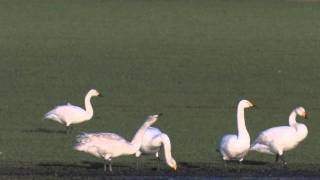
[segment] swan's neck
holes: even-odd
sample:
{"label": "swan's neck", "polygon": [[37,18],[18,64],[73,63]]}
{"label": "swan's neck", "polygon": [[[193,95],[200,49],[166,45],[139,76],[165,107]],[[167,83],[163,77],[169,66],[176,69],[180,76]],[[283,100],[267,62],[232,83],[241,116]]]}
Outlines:
{"label": "swan's neck", "polygon": [[92,119],[91,118],[93,115],[93,110],[92,106],[91,101],[90,101],[92,96],[89,94],[87,94],[85,98],[85,109],[87,113],[88,117],[88,119]]}
{"label": "swan's neck", "polygon": [[238,106],[237,113],[237,121],[238,135],[238,139],[241,138],[248,138],[249,136],[249,134],[246,128],[244,116],[244,108],[242,106]]}
{"label": "swan's neck", "polygon": [[162,143],[164,147],[164,153],[166,161],[166,162],[170,167],[170,162],[172,158],[171,151],[171,145],[169,137],[165,134],[162,134],[161,137]]}
{"label": "swan's neck", "polygon": [[289,125],[292,126],[296,124],[296,115],[297,115],[295,111],[292,111],[289,117]]}
{"label": "swan's neck", "polygon": [[129,143],[128,154],[133,154],[137,152],[140,148],[142,144],[143,136],[145,133],[145,132],[150,125],[144,124],[143,124],[136,133],[131,142]]}

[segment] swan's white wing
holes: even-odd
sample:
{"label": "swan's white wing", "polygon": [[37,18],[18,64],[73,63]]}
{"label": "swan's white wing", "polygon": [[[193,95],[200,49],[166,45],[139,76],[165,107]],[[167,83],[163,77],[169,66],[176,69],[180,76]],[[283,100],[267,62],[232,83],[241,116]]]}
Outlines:
{"label": "swan's white wing", "polygon": [[97,144],[97,145],[101,144],[105,144],[112,143],[114,141],[119,141],[126,142],[126,140],[120,136],[116,134],[112,133],[84,133],[79,136],[78,135],[77,141],[82,143],[86,143]]}
{"label": "swan's white wing", "polygon": [[224,137],[222,138],[219,146],[220,150],[220,152],[223,151],[228,151],[233,148],[234,144],[236,144],[237,138],[237,137],[238,136],[234,135],[229,134],[229,135],[222,136]]}
{"label": "swan's white wing", "polygon": [[251,146],[250,150],[254,150],[262,153],[273,154],[281,153],[285,150],[287,150],[291,149],[297,145],[298,141],[295,139],[296,135],[296,130],[294,127],[286,126],[277,126],[279,127],[274,127],[266,130],[260,133],[259,135]]}
{"label": "swan's white wing", "polygon": [[153,136],[158,135],[162,133],[158,128],[152,127],[148,127],[148,128],[145,133],[146,134],[152,135]]}
{"label": "swan's white wing", "polygon": [[262,144],[256,143],[258,144],[254,144],[250,149],[250,150],[255,151],[262,152],[260,153],[272,154],[276,154],[271,150],[270,146]]}
{"label": "swan's white wing", "polygon": [[[152,143],[158,136],[162,134],[162,132],[158,129],[153,127],[149,127],[145,132],[143,136],[143,139],[142,146],[145,146],[143,145],[148,146],[149,144],[149,147]],[[159,142],[158,145],[159,147],[161,144],[161,142]]]}
{"label": "swan's white wing", "polygon": [[275,141],[285,143],[285,142],[290,141],[294,138],[296,131],[294,128],[287,126],[277,126],[279,127],[274,127],[266,130],[260,133],[256,140],[255,140],[254,144],[258,144],[256,143],[268,145],[270,142],[274,142]]}
{"label": "swan's white wing", "polygon": [[110,133],[84,133],[77,137],[77,143],[74,148],[77,150],[86,152],[92,154],[96,156],[104,156],[107,154],[111,154],[111,156],[115,156],[122,152],[124,144],[128,143],[125,139],[120,136],[116,134]]}
{"label": "swan's white wing", "polygon": [[140,150],[145,154],[151,154],[155,153],[159,151],[162,144],[162,140],[161,137],[162,133],[158,128],[150,127],[146,130],[146,131],[144,135],[143,134],[143,139],[142,144]]}
{"label": "swan's white wing", "polygon": [[237,159],[242,160],[249,150],[250,146],[249,142],[243,141],[244,140],[239,140],[237,135],[227,135],[223,137],[220,143],[219,151],[221,154],[224,160]]}
{"label": "swan's white wing", "polygon": [[56,107],[52,110],[48,112],[45,116],[46,118],[55,120],[59,122],[76,122],[85,120],[87,118],[87,114],[85,110],[77,106],[69,105],[61,105],[63,106],[58,106]]}

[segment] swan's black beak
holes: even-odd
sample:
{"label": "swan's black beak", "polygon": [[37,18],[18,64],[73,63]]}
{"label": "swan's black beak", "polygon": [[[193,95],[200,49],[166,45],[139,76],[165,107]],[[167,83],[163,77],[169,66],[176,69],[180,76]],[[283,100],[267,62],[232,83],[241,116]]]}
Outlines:
{"label": "swan's black beak", "polygon": [[104,97],[101,93],[97,96],[100,97]]}
{"label": "swan's black beak", "polygon": [[163,113],[158,113],[158,116],[163,116]]}
{"label": "swan's black beak", "polygon": [[304,118],[304,119],[308,119],[309,116],[306,112]]}

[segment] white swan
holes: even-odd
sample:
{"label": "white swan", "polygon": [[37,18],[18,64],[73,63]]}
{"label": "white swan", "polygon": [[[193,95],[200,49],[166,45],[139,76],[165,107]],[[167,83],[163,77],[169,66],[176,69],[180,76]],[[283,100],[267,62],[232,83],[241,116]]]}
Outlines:
{"label": "white swan", "polygon": [[237,112],[237,119],[238,135],[225,135],[222,139],[220,143],[219,151],[222,156],[223,160],[234,160],[232,159],[238,160],[242,162],[250,147],[250,137],[248,132],[246,128],[244,114],[244,109],[247,108],[253,107],[252,103],[246,100],[241,100],[238,105]]}
{"label": "white swan", "polygon": [[67,133],[70,128],[71,123],[72,124],[77,124],[91,119],[93,115],[93,109],[90,101],[92,96],[102,96],[97,90],[93,89],[91,89],[87,94],[85,97],[85,110],[77,106],[71,105],[69,102],[67,105],[63,105],[55,107],[54,109],[45,114],[44,120],[45,119],[50,119],[58,122],[67,126]]}
{"label": "white swan", "polygon": [[171,145],[170,140],[167,134],[161,132],[158,128],[150,127],[149,127],[143,136],[142,145],[139,151],[136,152],[136,157],[140,157],[141,154],[155,154],[156,157],[159,158],[159,152],[162,145],[163,145],[165,158],[168,165],[170,167],[175,170],[177,169],[177,165],[175,160],[174,159],[171,154]]}
{"label": "white swan", "polygon": [[250,150],[258,151],[258,152],[270,154],[276,154],[276,162],[281,159],[285,165],[287,164],[283,157],[283,153],[296,147],[301,141],[305,139],[308,133],[308,129],[304,124],[296,122],[296,116],[298,115],[304,118],[307,118],[307,113],[303,107],[298,107],[292,111],[289,117],[289,126],[281,126],[275,127],[262,131],[251,146]]}
{"label": "white swan", "polygon": [[104,158],[105,162],[104,163],[104,171],[106,171],[106,161],[109,161],[109,171],[113,171],[112,170],[111,162],[112,158],[124,155],[128,155],[135,154],[140,148],[142,143],[142,139],[144,134],[148,127],[155,123],[158,118],[161,115],[159,114],[149,116],[145,122],[139,129],[136,133],[131,142],[129,142],[120,136],[116,134],[112,133],[84,133],[77,137],[77,143],[74,147],[76,150],[85,152],[94,155],[94,156]]}

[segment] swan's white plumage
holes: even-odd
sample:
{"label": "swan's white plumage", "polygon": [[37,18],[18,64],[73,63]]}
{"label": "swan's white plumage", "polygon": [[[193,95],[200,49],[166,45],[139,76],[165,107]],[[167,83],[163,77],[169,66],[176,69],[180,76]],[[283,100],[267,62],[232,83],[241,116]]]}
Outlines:
{"label": "swan's white plumage", "polygon": [[159,152],[163,144],[166,162],[167,163],[169,167],[173,168],[175,170],[177,169],[177,165],[176,162],[172,156],[171,151],[171,143],[169,138],[167,134],[163,133],[157,128],[153,127],[149,127],[146,131],[143,136],[142,144],[140,149],[136,154],[137,158],[138,157],[142,154],[155,154],[157,158],[158,156],[159,158]]}
{"label": "swan's white plumage", "polygon": [[[74,147],[76,150],[85,152],[93,155],[97,157],[101,157],[110,162],[112,158],[117,157],[122,155],[126,155],[135,154],[140,148],[142,143],[143,135],[148,127],[155,123],[159,116],[160,115],[153,115],[148,117],[144,124],[139,128],[131,142],[129,142],[120,136],[116,134],[112,133],[84,133],[77,137],[77,143]],[[109,165],[109,170],[112,171],[111,165]]]}
{"label": "swan's white plumage", "polygon": [[238,105],[237,112],[237,117],[238,135],[234,134],[226,135],[221,139],[219,147],[219,151],[222,156],[223,160],[230,160],[234,159],[237,160],[242,161],[245,156],[249,150],[250,146],[250,137],[245,125],[244,110],[245,108],[249,108],[254,106],[253,105],[250,101],[245,100],[241,100]]}
{"label": "swan's white plumage", "polygon": [[118,135],[113,133],[82,133],[78,138],[79,143],[75,148],[80,151],[84,151],[94,155],[98,157],[103,157],[106,153],[104,152],[109,152],[110,157],[117,157],[123,154],[125,154],[125,150],[124,145],[125,147],[127,142],[125,139]]}
{"label": "swan's white plumage", "polygon": [[292,111],[289,117],[289,126],[281,126],[275,127],[262,131],[258,136],[252,145],[250,149],[256,151],[263,153],[281,155],[286,151],[290,150],[296,147],[301,141],[305,139],[308,133],[308,129],[304,124],[296,122],[296,115],[306,118],[306,113],[304,107],[298,107]]}
{"label": "swan's white plumage", "polygon": [[77,106],[71,105],[72,104],[68,103],[65,105],[57,106],[52,110],[45,114],[45,119],[50,119],[58,122],[59,123],[64,124],[67,126],[74,124],[80,123],[91,119],[93,115],[93,111],[92,106],[90,101],[91,97],[95,96],[99,96],[100,94],[97,90],[91,89],[87,94],[85,98],[85,110]]}

